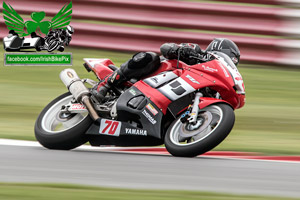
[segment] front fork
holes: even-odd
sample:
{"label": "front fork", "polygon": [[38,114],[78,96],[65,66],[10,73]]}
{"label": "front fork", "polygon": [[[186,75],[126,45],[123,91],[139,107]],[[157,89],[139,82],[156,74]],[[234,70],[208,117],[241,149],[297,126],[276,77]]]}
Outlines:
{"label": "front fork", "polygon": [[191,124],[195,125],[197,123],[197,119],[199,110],[199,106],[200,98],[204,96],[203,95],[201,92],[197,92],[195,96],[193,106],[192,104],[192,109],[190,112],[190,107],[189,107],[187,112],[184,113],[181,117],[181,121],[182,123],[189,122],[187,123]]}

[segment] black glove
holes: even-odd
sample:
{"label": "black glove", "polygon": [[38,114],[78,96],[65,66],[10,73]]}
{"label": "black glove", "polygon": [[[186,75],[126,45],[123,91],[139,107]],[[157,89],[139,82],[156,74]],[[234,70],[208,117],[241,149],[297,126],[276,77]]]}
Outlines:
{"label": "black glove", "polygon": [[193,48],[189,46],[185,46],[181,47],[179,51],[180,51],[180,56],[183,58],[190,58],[188,57],[193,56],[197,57],[198,55],[197,51]]}
{"label": "black glove", "polygon": [[174,43],[164,43],[160,48],[160,50],[163,56],[168,59],[177,59],[178,57],[178,51],[180,47],[180,46]]}

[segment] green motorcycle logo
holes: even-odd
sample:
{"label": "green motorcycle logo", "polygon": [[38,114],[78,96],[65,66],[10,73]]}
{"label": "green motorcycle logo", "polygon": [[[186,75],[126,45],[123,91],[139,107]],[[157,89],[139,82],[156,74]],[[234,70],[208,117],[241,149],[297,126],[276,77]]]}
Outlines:
{"label": "green motorcycle logo", "polygon": [[72,2],[63,6],[61,10],[50,20],[52,21],[42,21],[45,17],[46,15],[44,11],[38,12],[32,12],[31,15],[32,22],[31,20],[24,22],[23,18],[12,8],[12,6],[3,2],[3,16],[8,29],[10,30],[14,30],[21,37],[30,35],[33,32],[37,32],[40,36],[43,32],[43,34],[47,35],[50,29],[64,29],[69,25],[72,15],[71,17],[72,11]]}

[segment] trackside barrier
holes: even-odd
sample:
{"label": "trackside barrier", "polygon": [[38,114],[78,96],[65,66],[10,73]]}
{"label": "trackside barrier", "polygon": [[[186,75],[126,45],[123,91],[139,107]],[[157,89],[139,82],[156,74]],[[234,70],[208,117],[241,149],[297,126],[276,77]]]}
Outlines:
{"label": "trackside barrier", "polygon": [[[278,6],[253,6],[248,4],[244,5],[240,4],[236,5],[215,2],[211,3],[192,2],[186,1],[156,0],[87,0],[85,1],[73,0],[73,19],[72,24],[75,29],[74,37],[71,43],[72,46],[85,47],[126,51],[153,51],[158,52],[161,44],[165,42],[192,42],[200,44],[201,48],[206,48],[207,44],[216,37],[229,38],[236,42],[241,49],[242,57],[242,61],[249,62],[276,64],[282,64],[300,66],[300,62],[298,57],[300,46],[299,38],[300,38],[300,13],[298,9],[285,8]],[[28,14],[34,11],[41,10],[45,11],[48,16],[54,16],[63,5],[60,1],[48,2],[42,2],[35,0],[28,0],[26,3],[17,1],[7,0],[19,14]],[[131,25],[108,25],[76,22],[77,19],[133,24]],[[281,0],[255,0],[252,2],[262,4],[279,5]],[[2,38],[8,33],[3,18],[0,21],[0,37]],[[233,2],[241,2],[238,0],[223,0]],[[145,27],[135,27],[135,25],[148,25]]]}

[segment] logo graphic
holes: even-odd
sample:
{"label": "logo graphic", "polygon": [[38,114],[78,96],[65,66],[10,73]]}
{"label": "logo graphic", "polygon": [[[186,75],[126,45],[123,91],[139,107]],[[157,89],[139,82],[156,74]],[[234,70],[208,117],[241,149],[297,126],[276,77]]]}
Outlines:
{"label": "logo graphic", "polygon": [[131,88],[129,91],[132,95],[136,96],[136,91],[135,90]]}
{"label": "logo graphic", "polygon": [[146,107],[151,113],[155,116],[158,112],[150,102]]}
{"label": "logo graphic", "polygon": [[40,35],[42,33],[46,35],[47,35],[50,29],[66,29],[66,28],[70,23],[72,11],[72,2],[71,2],[67,5],[63,6],[61,10],[50,20],[52,21],[43,21],[46,15],[44,11],[38,12],[32,12],[31,15],[32,22],[31,20],[24,22],[23,18],[15,11],[11,5],[7,5],[4,1],[3,3],[3,16],[8,29],[12,30],[16,33],[21,37],[30,35],[31,33],[36,32]]}
{"label": "logo graphic", "polygon": [[155,124],[158,122],[145,110],[143,110],[142,113],[149,121],[150,122],[154,125]]}
{"label": "logo graphic", "polygon": [[189,75],[186,75],[187,78],[192,82],[197,84],[201,84],[199,82],[194,79],[194,78]]}
{"label": "logo graphic", "polygon": [[131,135],[138,135],[147,136],[147,130],[137,129],[129,128],[125,128],[125,133]]}
{"label": "logo graphic", "polygon": [[218,72],[218,70],[213,68],[207,67],[209,66],[202,65],[202,66],[204,69],[205,70],[213,72]]}
{"label": "logo graphic", "polygon": [[[36,12],[32,12],[30,16],[31,20],[24,21],[24,20],[12,6],[3,2],[3,15],[4,21],[9,31],[7,36],[3,37],[3,42],[4,50],[14,52],[23,50],[25,51],[29,49],[31,50],[40,51],[44,50],[51,52],[57,50],[61,52],[65,51],[65,46],[69,45],[72,39],[72,35],[74,31],[73,27],[69,25],[72,17],[72,2],[64,5],[59,11],[50,21],[44,20],[46,15],[45,11]],[[37,54],[27,53],[13,54],[5,53],[5,65],[72,65],[72,55],[68,53],[64,54],[42,54],[44,53]],[[29,35],[31,37],[24,37]]]}

